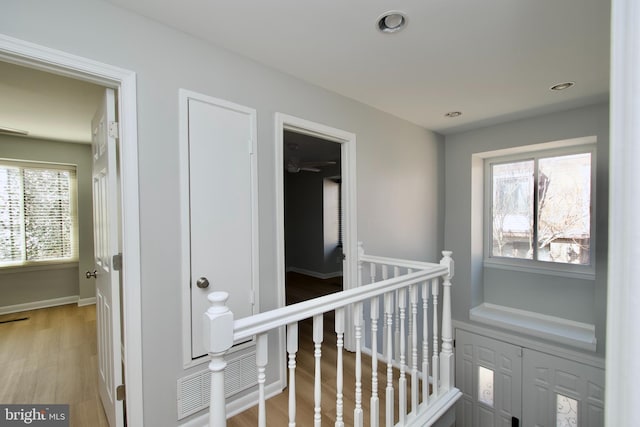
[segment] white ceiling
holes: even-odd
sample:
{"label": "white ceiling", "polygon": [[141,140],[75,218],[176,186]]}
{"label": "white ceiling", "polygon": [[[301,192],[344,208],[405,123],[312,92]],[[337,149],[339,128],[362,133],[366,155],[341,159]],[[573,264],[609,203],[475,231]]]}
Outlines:
{"label": "white ceiling", "polygon": [[[155,0],[108,0],[111,2],[322,87],[362,102],[432,130],[445,133],[602,101],[608,98],[609,48],[609,0],[377,0],[324,0],[320,2],[293,0],[184,0],[177,2],[159,2]],[[390,9],[403,11],[408,17],[408,26],[396,34],[382,34],[377,30],[376,21],[382,13]],[[548,90],[554,84],[574,80],[576,87],[560,92]],[[457,118],[445,118],[444,113],[456,110],[464,114]]]}
{"label": "white ceiling", "polygon": [[91,143],[91,120],[98,106],[105,89],[93,84],[8,63],[0,62],[0,127],[6,127],[28,131],[30,137],[81,143]]}
{"label": "white ceiling", "polygon": [[[107,0],[112,3],[134,11],[227,49],[234,51],[301,79],[354,99],[432,130],[449,133],[547,112],[551,112],[605,100],[608,96],[609,48],[609,0],[399,0],[394,2],[379,0],[324,0],[320,2],[293,0],[183,0],[179,2],[158,2],[154,0]],[[90,142],[90,121],[102,94],[99,86],[0,62],[0,126],[28,130],[31,137],[81,142]],[[389,9],[402,10],[408,17],[408,27],[395,34],[381,34],[376,27],[377,18]],[[575,81],[575,87],[561,92],[547,90],[553,83]],[[459,118],[445,118],[444,113],[457,110],[463,113]]]}

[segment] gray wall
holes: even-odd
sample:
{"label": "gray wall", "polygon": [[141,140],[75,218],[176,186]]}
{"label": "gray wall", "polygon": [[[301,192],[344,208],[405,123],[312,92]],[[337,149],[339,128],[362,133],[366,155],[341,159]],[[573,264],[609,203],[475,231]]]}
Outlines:
{"label": "gray wall", "polygon": [[257,109],[259,204],[261,309],[276,307],[276,274],[274,113],[281,112],[349,131],[357,134],[358,236],[370,253],[423,260],[436,260],[443,243],[441,194],[443,147],[441,137],[429,131],[205,43],[190,36],[97,0],[62,0],[54,2],[31,0],[4,0],[0,17],[0,31],[11,36],[135,71],[137,76],[140,211],[141,219],[141,274],[144,416],[146,425],[176,425],[176,379],[187,374],[182,367],[179,210],[178,155],[178,88],[184,88]]}
{"label": "gray wall", "polygon": [[41,140],[0,135],[0,158],[72,164],[77,165],[79,260],[78,264],[63,268],[45,269],[37,268],[13,269],[9,272],[0,272],[0,306],[6,306],[77,295],[80,299],[95,297],[95,286],[94,279],[88,280],[84,277],[84,272],[94,267],[93,242],[91,163],[91,145]]}
{"label": "gray wall", "polygon": [[[528,119],[520,120],[463,133],[448,135],[445,143],[446,159],[446,189],[445,246],[453,251],[456,262],[456,273],[453,291],[453,315],[456,320],[469,321],[469,310],[483,301],[594,324],[596,328],[597,353],[603,356],[605,347],[606,292],[607,265],[608,177],[608,104],[605,103]],[[583,280],[553,277],[539,274],[482,269],[483,248],[482,243],[472,231],[482,226],[482,194],[473,196],[471,188],[482,186],[482,168],[477,163],[472,176],[472,154],[526,145],[548,142],[597,135],[596,230],[596,280]]]}

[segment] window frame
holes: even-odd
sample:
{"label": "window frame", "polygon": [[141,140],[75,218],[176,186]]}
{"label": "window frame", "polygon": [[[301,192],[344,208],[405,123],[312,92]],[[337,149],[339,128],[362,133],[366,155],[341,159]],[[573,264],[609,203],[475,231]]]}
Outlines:
{"label": "window frame", "polygon": [[[69,187],[70,209],[70,214],[72,222],[71,231],[71,248],[72,256],[69,258],[59,258],[36,260],[27,260],[26,253],[26,248],[24,248],[25,259],[17,262],[12,262],[0,263],[0,273],[16,270],[38,270],[56,268],[66,268],[72,265],[77,265],[79,261],[79,228],[78,205],[78,174],[77,165],[72,164],[12,159],[4,158],[0,158],[0,167],[5,167],[27,169],[59,170],[71,172]],[[24,191],[21,187],[21,211],[23,234],[24,232]]]}
{"label": "window frame", "polygon": [[[597,156],[596,141],[595,137],[578,145],[574,145],[551,148],[547,145],[543,148],[509,153],[501,155],[495,151],[492,156],[484,158],[483,172],[484,186],[483,204],[484,226],[483,251],[484,267],[551,275],[582,279],[595,280],[596,232],[596,175]],[[491,172],[492,165],[531,160],[534,160],[534,174],[538,174],[538,161],[542,158],[555,157],[583,153],[591,153],[590,231],[589,264],[585,265],[517,258],[492,256],[493,224],[492,208],[493,184]],[[537,190],[536,178],[534,176],[534,196]],[[536,215],[537,201],[534,201],[534,216]],[[534,228],[538,223],[537,218],[534,218]]]}

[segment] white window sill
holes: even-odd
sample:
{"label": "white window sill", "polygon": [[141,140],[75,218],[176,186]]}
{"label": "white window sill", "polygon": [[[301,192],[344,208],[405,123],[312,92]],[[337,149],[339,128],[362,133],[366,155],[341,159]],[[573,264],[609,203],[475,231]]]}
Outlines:
{"label": "white window sill", "polygon": [[558,264],[542,262],[538,262],[527,260],[519,260],[506,258],[496,259],[494,258],[484,259],[484,267],[498,269],[523,272],[549,275],[563,277],[587,280],[595,280],[595,272],[593,268],[564,264]]}
{"label": "white window sill", "polygon": [[513,308],[487,303],[483,303],[470,310],[470,319],[477,322],[525,334],[571,346],[585,350],[596,351],[595,325],[573,321],[561,318]]}
{"label": "white window sill", "polygon": [[54,262],[45,262],[36,264],[26,265],[20,265],[12,266],[0,267],[0,274],[27,273],[25,272],[39,271],[54,270],[65,269],[78,268],[79,264],[78,260],[73,260],[75,261],[63,262],[58,261]]}

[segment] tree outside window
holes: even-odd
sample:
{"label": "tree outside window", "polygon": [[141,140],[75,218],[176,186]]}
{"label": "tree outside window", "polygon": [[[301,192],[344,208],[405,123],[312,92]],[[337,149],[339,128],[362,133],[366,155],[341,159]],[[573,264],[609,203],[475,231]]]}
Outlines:
{"label": "tree outside window", "polygon": [[592,156],[591,151],[566,155],[542,156],[510,162],[492,163],[490,168],[492,189],[491,194],[492,240],[491,257],[516,258],[559,263],[590,265],[591,259],[591,170]]}

